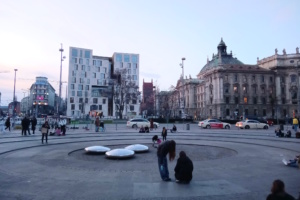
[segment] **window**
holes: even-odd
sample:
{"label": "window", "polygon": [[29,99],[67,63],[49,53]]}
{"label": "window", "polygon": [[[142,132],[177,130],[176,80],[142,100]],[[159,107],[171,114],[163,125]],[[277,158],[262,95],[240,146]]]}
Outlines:
{"label": "window", "polygon": [[89,65],[89,59],[86,59],[86,65]]}
{"label": "window", "polygon": [[245,75],[243,75],[243,81],[246,82],[247,80]]}
{"label": "window", "polygon": [[72,77],[72,83],[76,83],[76,77]]}
{"label": "window", "polygon": [[131,74],[131,69],[128,69],[128,74]]}
{"label": "window", "polygon": [[127,63],[127,67],[130,68],[131,68],[131,63]]}
{"label": "window", "polygon": [[266,109],[263,109],[263,116],[266,116]]}
{"label": "window", "polygon": [[84,83],[84,78],[80,78],[79,81],[80,83]]}
{"label": "window", "polygon": [[75,110],[75,104],[71,104],[71,110]]}
{"label": "window", "polygon": [[285,104],[285,98],[282,98],[282,104]]}
{"label": "window", "polygon": [[99,105],[99,110],[102,110],[102,105]]}
{"label": "window", "polygon": [[97,72],[100,72],[100,67],[97,67]]}
{"label": "window", "polygon": [[98,103],[98,99],[97,98],[93,98],[93,103],[96,104]]}
{"label": "window", "polygon": [[285,81],[284,77],[280,77],[280,82],[282,83],[286,82]]}
{"label": "window", "polygon": [[131,76],[133,77],[133,80],[137,80],[137,76],[135,75]]}
{"label": "window", "polygon": [[257,104],[257,98],[255,96],[253,99],[253,104]]}
{"label": "window", "polygon": [[132,61],[132,63],[137,63],[138,59],[137,61],[137,56],[136,55],[132,55],[131,57]]}
{"label": "window", "polygon": [[244,97],[244,104],[247,104],[248,102],[248,101],[247,97]]}
{"label": "window", "polygon": [[137,102],[134,98],[132,101],[132,104],[136,104]]}
{"label": "window", "polygon": [[85,71],[85,65],[82,65],[81,70]]}
{"label": "window", "polygon": [[254,85],[253,90],[254,94],[257,94],[257,87],[255,86]]}
{"label": "window", "polygon": [[128,55],[124,55],[124,62],[130,62],[130,56]]}
{"label": "window", "polygon": [[254,83],[256,79],[256,78],[253,74],[252,79],[253,84]]}
{"label": "window", "polygon": [[75,85],[73,84],[71,84],[71,89],[74,90],[75,89]]}
{"label": "window", "polygon": [[229,97],[226,97],[225,100],[226,104],[229,104]]}
{"label": "window", "polygon": [[79,84],[81,85],[78,85],[78,90],[83,90],[83,85]]}
{"label": "window", "polygon": [[79,103],[83,103],[83,98],[79,98]]}
{"label": "window", "polygon": [[78,53],[77,49],[72,49],[72,57],[78,57]]}
{"label": "window", "polygon": [[85,58],[90,58],[90,51],[85,51]]}
{"label": "window", "polygon": [[262,87],[262,94],[265,94],[265,87]]}
{"label": "window", "polygon": [[79,60],[79,64],[83,64],[83,59],[81,57]]}
{"label": "window", "polygon": [[96,78],[96,73],[93,73],[93,78]]}
{"label": "window", "polygon": [[296,82],[297,76],[295,75],[291,75],[291,82]]}
{"label": "window", "polygon": [[210,104],[214,103],[213,102],[213,98],[210,98]]}
{"label": "window", "polygon": [[238,80],[238,75],[236,73],[234,76],[234,81],[237,82]]}
{"label": "window", "polygon": [[136,69],[133,69],[133,74],[136,74]]}
{"label": "window", "polygon": [[134,106],[132,105],[130,105],[130,111],[134,111]]}
{"label": "window", "polygon": [[226,109],[226,116],[229,116],[230,114],[230,110],[228,109]]}
{"label": "window", "polygon": [[78,70],[78,64],[75,64],[74,67],[75,70]]}
{"label": "window", "polygon": [[97,60],[97,66],[102,66],[102,61],[101,60]]}
{"label": "window", "polygon": [[229,87],[227,86],[224,87],[224,92],[227,93],[229,93]]}
{"label": "window", "polygon": [[96,60],[93,60],[93,66],[97,65],[96,64]]}
{"label": "window", "polygon": [[248,115],[248,109],[245,109],[245,115]]}
{"label": "window", "polygon": [[123,68],[123,63],[121,62],[120,64],[120,68]]}
{"label": "window", "polygon": [[257,116],[257,109],[254,109],[254,116]]}
{"label": "window", "polygon": [[85,98],[85,103],[88,103],[88,98]]}
{"label": "window", "polygon": [[87,84],[90,84],[90,79],[87,79]]}
{"label": "window", "polygon": [[106,104],[106,99],[102,99],[102,104]]}
{"label": "window", "polygon": [[270,83],[274,82],[273,81],[273,77],[270,77]]}
{"label": "window", "polygon": [[85,90],[89,90],[89,85],[86,85],[85,88]]}
{"label": "window", "polygon": [[82,91],[77,91],[77,96],[80,97],[82,96]]}
{"label": "window", "polygon": [[284,95],[285,91],[283,86],[281,89],[281,94]]}
{"label": "window", "polygon": [[264,83],[264,75],[262,75],[261,78],[261,82]]}
{"label": "window", "polygon": [[235,104],[239,104],[239,98],[237,97],[235,97]]}
{"label": "window", "polygon": [[138,64],[136,62],[134,65],[135,68],[138,68]]}
{"label": "window", "polygon": [[243,86],[243,92],[246,93],[247,93],[247,87],[245,86]]}
{"label": "window", "polygon": [[70,96],[75,96],[75,91],[71,91],[72,95]]}
{"label": "window", "polygon": [[234,91],[235,92],[237,93],[238,91],[238,87],[236,86],[235,85],[233,89]]}
{"label": "window", "polygon": [[70,97],[70,103],[74,103],[74,97]]}
{"label": "window", "polygon": [[97,85],[102,85],[102,80],[98,79],[97,81]]}
{"label": "window", "polygon": [[264,97],[262,97],[262,104],[266,104],[266,98]]}
{"label": "window", "polygon": [[121,62],[122,62],[122,54],[117,54],[116,57],[116,61]]}

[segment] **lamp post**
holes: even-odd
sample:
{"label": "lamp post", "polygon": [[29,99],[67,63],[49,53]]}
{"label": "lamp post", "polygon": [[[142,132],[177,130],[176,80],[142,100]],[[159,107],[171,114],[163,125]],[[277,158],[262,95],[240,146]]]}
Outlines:
{"label": "lamp post", "polygon": [[299,118],[300,116],[300,76],[299,78],[300,72],[300,68],[299,70],[300,66],[300,63],[299,65],[300,61],[299,59],[297,62],[298,77],[298,106],[297,113]]}
{"label": "lamp post", "polygon": [[186,60],[184,57],[180,60],[182,60],[182,63],[180,65],[182,69],[182,100],[183,98],[182,103],[182,115],[184,115],[185,111],[184,113],[185,107],[185,96],[184,81],[184,60]]}
{"label": "lamp post", "polygon": [[18,70],[19,69],[14,69],[15,73],[14,80],[14,87],[13,102],[13,116],[14,118],[16,113],[15,112],[16,102],[15,93],[16,79],[16,73]]}
{"label": "lamp post", "polygon": [[62,63],[65,58],[65,56],[63,56],[63,50],[64,52],[63,46],[61,43],[61,48],[58,50],[61,52],[61,56],[60,69],[60,74],[59,89],[59,98],[57,104],[57,112],[58,116],[60,116],[59,112],[61,104],[61,93],[62,79],[61,81],[62,77]]}

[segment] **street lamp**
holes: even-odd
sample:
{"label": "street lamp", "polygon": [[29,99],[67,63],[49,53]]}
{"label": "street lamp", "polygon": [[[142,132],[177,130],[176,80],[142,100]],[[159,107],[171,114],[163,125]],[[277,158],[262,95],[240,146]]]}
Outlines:
{"label": "street lamp", "polygon": [[13,117],[15,117],[15,112],[16,102],[15,93],[16,79],[16,73],[18,70],[19,69],[14,69],[15,73],[14,80],[14,87],[13,102]]}
{"label": "street lamp", "polygon": [[300,71],[299,72],[300,64],[299,66],[300,60],[297,61],[298,76],[298,108],[297,113],[298,111],[298,118],[300,115],[300,81],[299,77]]}
{"label": "street lamp", "polygon": [[184,82],[184,60],[186,60],[184,57],[180,60],[182,60],[182,63],[180,65],[182,69],[182,100],[183,98],[182,103],[182,115],[184,115],[185,103],[185,97]]}
{"label": "street lamp", "polygon": [[62,62],[65,58],[65,56],[63,56],[63,50],[64,52],[63,46],[61,43],[61,48],[58,50],[61,52],[61,56],[60,69],[60,74],[59,89],[59,98],[57,104],[57,112],[58,116],[60,116],[59,113],[60,108],[61,104],[61,90],[62,80],[61,82],[62,76]]}

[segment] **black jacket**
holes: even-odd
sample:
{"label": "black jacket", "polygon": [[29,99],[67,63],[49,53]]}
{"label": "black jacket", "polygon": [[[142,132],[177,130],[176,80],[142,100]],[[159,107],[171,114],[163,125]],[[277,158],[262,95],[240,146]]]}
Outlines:
{"label": "black jacket", "polygon": [[32,126],[36,126],[37,124],[37,119],[34,117],[32,120]]}
{"label": "black jacket", "polygon": [[266,200],[295,200],[295,198],[287,193],[285,192],[281,192],[283,193],[271,194],[268,195]]}
{"label": "black jacket", "polygon": [[171,141],[166,141],[164,142],[158,146],[157,152],[157,156],[161,157],[165,157],[169,152]]}
{"label": "black jacket", "polygon": [[178,180],[183,181],[188,181],[188,182],[192,179],[193,165],[192,161],[187,156],[185,157],[180,157],[177,161],[177,162],[176,166],[174,170],[175,172],[175,176]]}

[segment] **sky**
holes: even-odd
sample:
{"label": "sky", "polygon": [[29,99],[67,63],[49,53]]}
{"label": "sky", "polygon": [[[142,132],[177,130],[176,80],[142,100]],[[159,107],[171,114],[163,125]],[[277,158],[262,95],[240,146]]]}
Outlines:
{"label": "sky", "polygon": [[[19,69],[16,73],[16,96],[18,101],[28,94],[28,89],[34,82],[36,76],[46,76],[58,94],[58,84],[60,73],[60,45],[63,44],[65,60],[62,65],[62,81],[68,81],[69,46],[92,49],[95,56],[112,56],[114,52],[135,53],[140,55],[140,91],[143,81],[148,82],[152,81],[161,90],[168,90],[171,86],[176,84],[182,73],[181,60],[185,56],[184,67],[184,76],[195,78],[202,68],[207,62],[207,58],[211,59],[213,53],[217,54],[217,47],[222,37],[227,46],[227,52],[232,51],[233,55],[246,64],[256,64],[258,56],[260,59],[274,55],[276,47],[280,55],[285,48],[287,53],[296,53],[296,47],[300,47],[300,0],[294,0],[188,0],[78,0],[0,0],[0,85],[1,99],[0,106],[8,105],[13,99],[15,69]],[[62,96],[65,97],[67,84],[63,84]]]}

